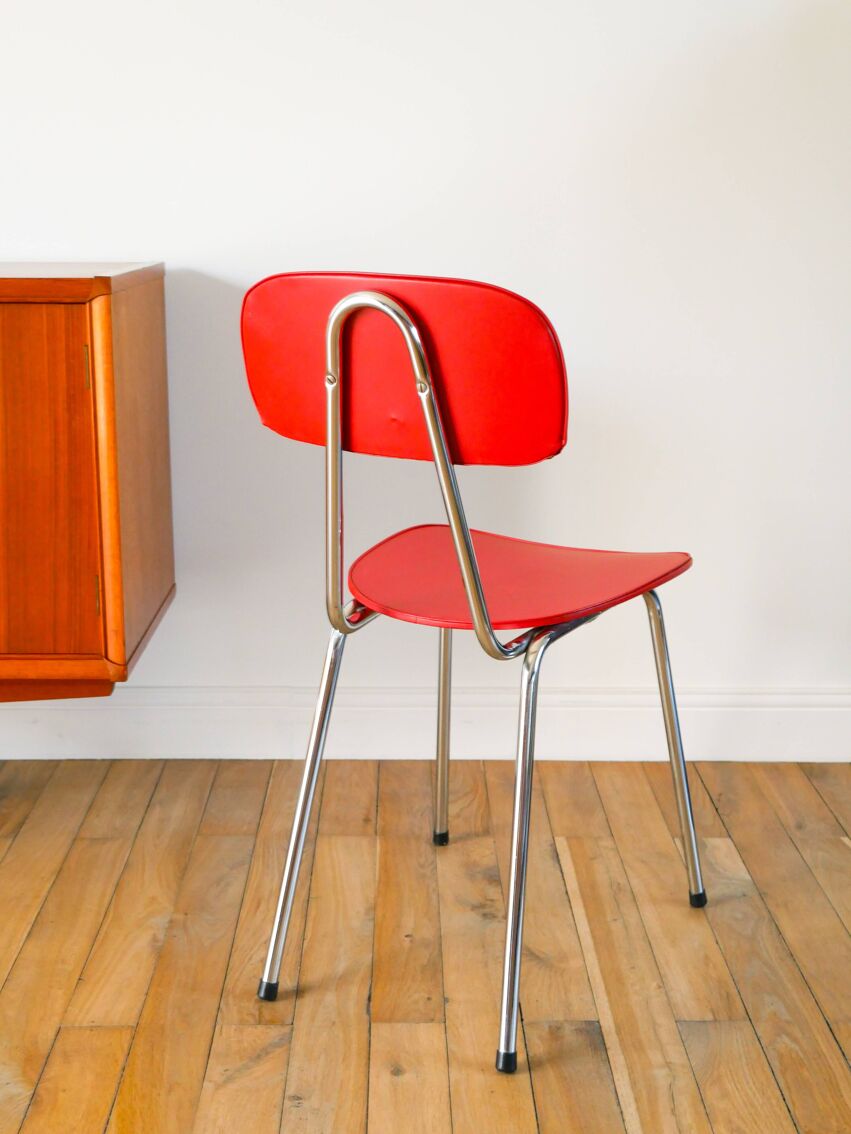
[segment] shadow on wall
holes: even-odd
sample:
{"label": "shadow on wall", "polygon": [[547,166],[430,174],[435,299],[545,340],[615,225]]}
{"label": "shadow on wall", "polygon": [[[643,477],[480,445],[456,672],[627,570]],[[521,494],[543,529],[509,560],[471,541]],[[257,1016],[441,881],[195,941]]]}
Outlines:
{"label": "shadow on wall", "polygon": [[[306,511],[290,516],[288,502],[297,504],[306,484],[301,474],[315,473],[309,447],[288,445],[283,455],[279,438],[261,426],[248,389],[242,357],[239,324],[244,288],[199,272],[179,268],[167,274],[168,337],[172,425],[172,457],[182,566],[198,571],[240,563],[250,571],[257,547],[275,547],[289,523],[311,527]],[[216,563],[210,562],[210,552],[221,553]],[[321,534],[321,522],[312,525]]]}
{"label": "shadow on wall", "polygon": [[[285,628],[300,633],[319,625],[322,611],[321,558],[321,453],[307,446],[289,445],[261,426],[248,390],[241,354],[239,319],[244,287],[194,270],[166,270],[166,290],[172,471],[178,599],[139,665],[136,682],[141,685],[204,685],[287,684]],[[288,612],[287,595],[290,591],[317,613],[315,619]],[[292,554],[296,536],[316,554]]]}

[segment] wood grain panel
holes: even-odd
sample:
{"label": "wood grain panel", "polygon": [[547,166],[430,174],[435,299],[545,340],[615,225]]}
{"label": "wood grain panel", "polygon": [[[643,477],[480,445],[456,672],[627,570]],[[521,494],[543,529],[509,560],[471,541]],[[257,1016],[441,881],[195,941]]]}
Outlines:
{"label": "wood grain panel", "polygon": [[607,1005],[599,1011],[607,1048],[618,1050],[612,1068],[628,1131],[674,1132],[710,1134],[709,1122],[666,993],[613,839],[564,839],[555,840],[578,921],[597,1003]]}
{"label": "wood grain panel", "polygon": [[379,782],[377,827],[379,836],[394,836],[409,837],[430,841],[434,830],[433,799],[434,762],[430,760],[381,761]]}
{"label": "wood grain panel", "polygon": [[369,1040],[367,1023],[315,1024],[303,1041],[306,1047],[296,1047],[295,1033],[290,1059],[280,1134],[312,1134],[316,1131],[343,1132],[347,1134],[365,1134],[367,1118],[367,1091]]}
{"label": "wood grain panel", "polygon": [[7,838],[15,836],[29,814],[47,783],[57,768],[57,762],[50,760],[10,760],[5,762],[0,770],[0,837]]}
{"label": "wood grain panel", "polygon": [[831,1026],[844,1047],[846,1056],[851,1055],[851,960],[851,939],[841,921],[754,779],[753,772],[746,764],[720,763],[700,765],[700,773],[751,876],[756,884]]}
{"label": "wood grain panel", "polygon": [[534,1089],[540,1134],[616,1134],[625,1130],[601,1028],[597,1022],[557,1021],[524,1024]]}
{"label": "wood grain panel", "polygon": [[374,836],[321,836],[317,838],[309,908],[282,1122],[283,1134],[311,1134],[318,1130],[357,1132],[366,1131],[369,1046],[368,1002],[372,964],[376,871],[376,840]]}
{"label": "wood grain panel", "polygon": [[450,841],[455,842],[467,838],[476,838],[490,834],[490,813],[483,764],[477,760],[459,760],[451,763],[449,779],[449,793]]}
{"label": "wood grain panel", "polygon": [[540,761],[535,769],[543,788],[550,823],[553,835],[567,837],[608,837],[610,833],[607,821],[589,765],[585,762],[568,762]]}
{"label": "wood grain panel", "polygon": [[373,971],[370,1019],[386,1023],[427,1023],[444,1020],[442,966],[436,856],[442,848],[435,847],[431,837],[432,788],[429,764],[417,761],[409,768],[400,762],[380,766],[377,825],[379,832]]}
{"label": "wood grain panel", "polygon": [[7,976],[84,817],[108,769],[108,763],[103,761],[72,761],[61,766],[51,779],[20,830],[16,839],[0,864],[0,893],[3,897],[4,916],[0,920],[0,985]]}
{"label": "wood grain panel", "polygon": [[[29,669],[35,672],[35,677],[10,680],[0,677],[0,703],[34,700],[45,700],[110,696],[114,687],[114,681],[122,679],[122,675],[118,674],[107,680],[91,680],[83,677],[70,680],[53,680],[44,673],[53,666],[55,659],[35,659],[28,655],[24,663],[19,656],[15,658],[8,657],[0,659],[0,674],[5,668],[20,672]],[[73,669],[84,669],[89,665],[88,660],[77,663],[76,658],[72,663]]]}
{"label": "wood grain panel", "polygon": [[801,764],[801,769],[813,784],[843,827],[846,834],[851,835],[851,763],[826,763]]}
{"label": "wood grain panel", "polygon": [[380,837],[378,843],[378,876],[371,1018],[384,1023],[442,1021],[444,1017],[440,923],[438,902],[436,850],[430,838]]}
{"label": "wood grain panel", "polygon": [[131,837],[119,839],[76,840],[1,992],[0,1003],[0,1134],[11,1134],[19,1128],[84,963],[92,939],[103,916],[130,847]]}
{"label": "wood grain panel", "polygon": [[[117,477],[121,586],[123,606],[124,656],[109,655],[117,662],[131,661],[144,635],[173,590],[175,578],[173,544],[163,278],[155,278],[92,303],[92,322],[108,321],[112,336],[107,336],[105,329],[98,333],[97,379],[99,396],[105,393],[105,383],[113,382],[115,465],[101,472],[101,493],[105,474]],[[115,524],[114,505],[105,514],[104,525]],[[106,534],[105,545],[114,556],[114,533]],[[113,585],[112,596],[117,600],[117,586]]]}
{"label": "wood grain panel", "polygon": [[752,765],[754,777],[805,861],[816,878],[845,926],[846,930],[851,930],[851,843],[834,815],[800,767],[794,764]]}
{"label": "wood grain panel", "polygon": [[221,1025],[216,1029],[193,1128],[195,1134],[232,1134],[237,1131],[248,1131],[252,1134],[278,1134],[287,1068],[291,1028],[287,1026],[263,1025]]}
{"label": "wood grain panel", "polygon": [[594,776],[676,1019],[681,1020],[741,1019],[746,1013],[703,910],[690,907],[685,867],[672,840],[642,767],[636,763],[600,763],[594,767]]}
{"label": "wood grain panel", "polygon": [[98,1134],[106,1124],[132,1035],[132,1028],[61,1028],[58,1034],[20,1134]]}
{"label": "wood grain panel", "polygon": [[796,839],[796,845],[848,931],[851,932],[851,839],[845,836],[838,838],[812,838],[800,836]]}
{"label": "wood grain panel", "polygon": [[753,777],[787,831],[793,839],[797,836],[812,838],[829,837],[842,837],[845,833],[839,822],[810,780],[797,764],[788,763],[749,764]]}
{"label": "wood grain panel", "polygon": [[700,1022],[682,1022],[680,1029],[716,1134],[794,1134],[795,1128],[750,1021]]}
{"label": "wood grain panel", "polygon": [[371,835],[375,833],[376,825],[378,766],[377,761],[342,760],[328,760],[326,767],[319,835]]}
{"label": "wood grain panel", "polygon": [[371,1131],[403,1131],[407,1134],[444,1134],[452,1129],[450,1106],[445,1031],[440,1023],[376,1023],[372,1026],[369,1074],[368,1126]]}
{"label": "wood grain panel", "polygon": [[151,1130],[161,1134],[185,1134],[192,1129],[214,1029],[221,989],[248,868],[252,839],[244,836],[199,836],[196,840],[178,900],[137,1027],[108,1128],[111,1134]]}
{"label": "wood grain panel", "polygon": [[219,762],[215,778],[199,829],[199,835],[255,835],[266,794],[272,766],[271,761],[261,760],[229,760]]}
{"label": "wood grain panel", "polygon": [[134,834],[139,826],[163,769],[163,761],[153,760],[121,760],[112,762],[100,788],[78,832],[78,838],[114,838]]}
{"label": "wood grain panel", "polygon": [[320,836],[317,841],[300,980],[300,990],[296,1008],[293,1059],[297,1057],[303,1037],[312,1024],[359,1023],[366,1020],[372,965],[376,875],[376,841],[374,836]]}
{"label": "wood grain panel", "polygon": [[102,574],[98,528],[94,407],[87,366],[89,339],[87,308],[82,304],[0,304],[0,595],[0,654],[102,654],[104,645],[100,590]]}
{"label": "wood grain panel", "polygon": [[113,663],[107,658],[95,655],[39,654],[0,655],[0,699],[11,700],[7,692],[24,682],[35,682],[40,697],[57,696],[51,690],[54,686],[67,687],[64,696],[71,696],[70,685],[80,680],[86,688],[85,696],[98,696],[103,682],[114,682],[126,678],[126,669]]}
{"label": "wood grain panel", "polygon": [[167,763],[144,819],[112,901],[101,926],[66,1017],[66,1023],[77,1025],[136,1025],[169,922],[193,842],[215,772],[215,765],[208,761],[176,761]]}
{"label": "wood grain panel", "polygon": [[707,839],[702,842],[704,873],[712,898],[705,909],[771,1067],[802,1134],[842,1134],[851,1128],[851,1072],[812,995],[731,839]]}

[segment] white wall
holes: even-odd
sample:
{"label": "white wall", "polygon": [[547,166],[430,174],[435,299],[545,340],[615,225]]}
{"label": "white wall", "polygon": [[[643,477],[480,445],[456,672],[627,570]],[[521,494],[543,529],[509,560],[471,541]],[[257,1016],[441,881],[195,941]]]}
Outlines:
{"label": "white wall", "polygon": [[[341,268],[481,277],[527,294],[550,314],[563,340],[571,378],[569,445],[560,459],[529,470],[467,470],[460,477],[475,526],[578,545],[691,550],[697,566],[663,592],[690,755],[732,758],[848,758],[851,711],[848,576],[851,199],[851,9],[845,0],[644,0],[392,3],[148,0],[147,4],[45,2],[8,9],[0,51],[3,116],[3,259],[165,259],[179,596],[130,680],[110,701],[3,707],[0,719],[2,754],[300,754],[324,648],[320,452],[279,439],[259,426],[244,383],[238,336],[240,295],[255,279],[279,270]],[[544,677],[541,754],[643,757],[664,751],[644,606],[631,603],[551,652]],[[436,633],[387,623],[349,643],[332,753],[424,755],[431,751]],[[347,531],[352,553],[399,525],[440,516],[430,467],[349,459]],[[491,662],[467,639],[456,648],[458,753],[509,754],[518,666]]]}

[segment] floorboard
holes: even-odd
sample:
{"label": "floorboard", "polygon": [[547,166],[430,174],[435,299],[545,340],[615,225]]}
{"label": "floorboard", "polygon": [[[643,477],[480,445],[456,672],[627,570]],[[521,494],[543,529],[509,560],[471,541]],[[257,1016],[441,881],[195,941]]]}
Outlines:
{"label": "floorboard", "polygon": [[200,1134],[229,1134],[242,1130],[257,1134],[276,1134],[279,1130],[291,1035],[290,1026],[250,1024],[226,1024],[217,1029],[208,1061],[193,1129]]}
{"label": "floorboard", "polygon": [[0,1134],[231,1134],[482,1134],[846,1134],[851,1128],[851,1074],[842,1050],[851,1047],[851,773],[847,765],[706,763],[689,769],[709,904],[699,911],[689,907],[678,820],[668,764],[541,762],[534,777],[517,1074],[499,1076],[495,1068],[513,801],[513,762],[453,761],[450,771],[450,843],[433,846],[433,761],[332,761],[321,768],[276,1003],[256,1000],[302,767],[291,761],[6,761],[0,774]]}
{"label": "floorboard", "polygon": [[435,1134],[452,1129],[445,1031],[441,1023],[375,1023],[371,1028],[368,1123],[370,1131],[403,1131],[407,1134]]}
{"label": "floorboard", "polygon": [[750,1019],[801,1134],[846,1134],[851,1128],[851,1073],[835,1038],[746,867],[732,839],[703,839],[701,856],[710,900],[705,910],[738,987]]}
{"label": "floorboard", "polygon": [[851,835],[851,763],[813,763],[799,765],[836,817],[847,835]]}
{"label": "floorboard", "polygon": [[773,1134],[795,1134],[795,1127],[757,1038],[749,1021],[689,1022],[680,1023],[680,1030],[711,1119],[714,1134],[763,1134],[767,1130]]}
{"label": "floorboard", "polygon": [[594,995],[608,1004],[601,1021],[607,1048],[620,1052],[613,1073],[622,1100],[627,1131],[680,1132],[684,1134],[710,1134],[710,1125],[678,1028],[614,840],[610,839],[558,839],[557,844],[573,906],[583,927],[580,931],[587,960],[591,962]]}
{"label": "floorboard", "polygon": [[847,1057],[851,1055],[851,938],[837,913],[759,786],[756,771],[745,765],[721,762],[699,766],[701,776],[709,791],[751,877],[758,887],[765,902]]}
{"label": "floorboard", "polygon": [[162,944],[168,928],[178,891],[215,773],[215,765],[209,761],[169,762],[159,781],[110,906],[96,938],[64,1021],[68,1025],[136,1026]]}
{"label": "floorboard", "polygon": [[58,768],[19,830],[15,840],[0,864],[0,907],[4,912],[0,925],[0,985],[5,981],[82,822],[109,768],[106,761],[71,761]]}
{"label": "floorboard", "polygon": [[92,1131],[101,1131],[107,1121],[120,1075],[133,1034],[132,1028],[88,1027],[63,1027],[59,1032],[39,1081],[38,1087],[22,1128],[22,1134],[88,1134]]}
{"label": "floorboard", "polygon": [[601,763],[594,768],[595,779],[676,1019],[681,1020],[721,1020],[742,1019],[746,1012],[703,910],[691,907],[688,900],[688,883],[683,864],[643,770],[638,763],[618,764]]}
{"label": "floorboard", "polygon": [[0,1134],[16,1132],[40,1077],[97,928],[102,919],[130,847],[130,838],[118,839],[83,839],[75,841],[0,993]]}
{"label": "floorboard", "polygon": [[753,771],[757,781],[801,855],[818,881],[846,928],[851,930],[851,842],[831,810],[799,766],[787,763],[779,764],[754,765]]}
{"label": "floorboard", "polygon": [[0,838],[14,838],[58,766],[56,761],[9,760],[5,762],[0,770]]}

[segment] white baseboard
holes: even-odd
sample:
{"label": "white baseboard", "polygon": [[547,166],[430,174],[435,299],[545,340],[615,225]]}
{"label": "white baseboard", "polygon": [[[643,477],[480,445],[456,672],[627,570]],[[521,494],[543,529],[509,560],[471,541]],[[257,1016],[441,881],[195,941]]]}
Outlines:
{"label": "white baseboard", "polygon": [[[7,704],[0,708],[0,758],[149,757],[301,757],[309,728],[315,692],[314,688],[228,687],[130,687],[121,687],[108,699]],[[678,694],[685,749],[689,759],[774,760],[847,760],[851,758],[851,688],[770,689],[683,689]],[[666,757],[662,719],[656,689],[584,689],[542,690],[538,716],[537,751],[540,758],[583,759],[650,759]],[[432,755],[435,726],[435,691],[430,688],[375,688],[360,690],[340,687],[328,744],[329,757],[423,758]],[[515,691],[464,688],[453,693],[452,753],[459,758],[496,758],[513,756],[517,711]]]}

